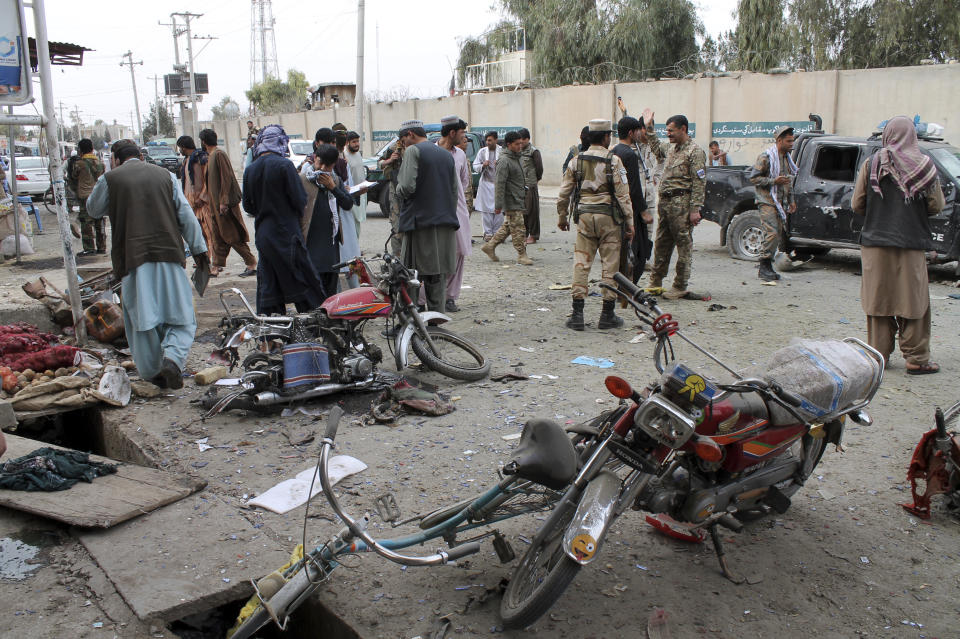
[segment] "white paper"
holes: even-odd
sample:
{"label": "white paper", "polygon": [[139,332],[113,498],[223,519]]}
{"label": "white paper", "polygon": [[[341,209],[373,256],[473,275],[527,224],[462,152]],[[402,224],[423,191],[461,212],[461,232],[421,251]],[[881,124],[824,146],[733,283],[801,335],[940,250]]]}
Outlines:
{"label": "white paper", "polygon": [[221,386],[233,386],[238,385],[242,382],[240,378],[223,378],[216,381],[214,385]]}
{"label": "white paper", "polygon": [[[284,514],[307,502],[311,479],[314,479],[311,497],[322,491],[320,479],[314,466],[299,473],[292,479],[286,480],[274,486],[262,494],[247,502],[249,506],[261,507],[279,514]],[[328,470],[331,485],[335,485],[344,478],[367,469],[367,465],[358,459],[345,455],[339,455],[329,459]]]}
{"label": "white paper", "polygon": [[349,188],[349,194],[355,194],[359,191],[364,188],[369,188],[376,185],[376,183],[364,180],[364,181],[360,183]]}

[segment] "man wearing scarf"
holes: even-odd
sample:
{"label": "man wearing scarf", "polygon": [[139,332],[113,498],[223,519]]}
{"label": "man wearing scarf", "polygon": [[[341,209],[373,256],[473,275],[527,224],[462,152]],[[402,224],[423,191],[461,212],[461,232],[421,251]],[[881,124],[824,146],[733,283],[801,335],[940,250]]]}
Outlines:
{"label": "man wearing scarf", "polygon": [[260,258],[257,267],[257,313],[286,315],[286,304],[293,303],[298,312],[307,312],[320,306],[326,295],[309,256],[301,226],[301,220],[307,200],[307,196],[294,165],[284,157],[288,152],[288,137],[282,127],[274,124],[260,129],[254,148],[255,160],[248,166],[243,175],[243,208],[255,218],[255,242]]}
{"label": "man wearing scarf", "polygon": [[240,255],[245,264],[245,270],[239,274],[242,278],[256,275],[257,262],[248,245],[249,235],[240,212],[241,191],[227,153],[218,147],[217,133],[211,129],[200,130],[199,135],[203,148],[209,155],[207,166],[206,185],[210,200],[211,213],[209,217],[209,225],[213,266],[218,270],[224,268],[227,256],[232,249]]}
{"label": "man wearing scarf", "polygon": [[100,219],[108,215],[111,222],[111,257],[114,276],[122,282],[123,318],[127,341],[140,376],[165,388],[179,389],[183,386],[182,373],[196,330],[196,320],[190,283],[185,273],[184,240],[189,247],[196,265],[202,268],[207,261],[207,249],[200,227],[176,177],[164,168],[141,161],[139,146],[133,140],[120,140],[112,145],[111,170],[98,179],[87,201],[87,211],[92,218]]}
{"label": "man wearing scarf", "polygon": [[939,371],[939,365],[930,361],[931,316],[925,251],[933,249],[928,217],[939,214],[945,204],[935,165],[919,148],[915,129],[911,119],[898,115],[887,123],[882,132],[882,148],[862,165],[856,180],[852,202],[853,212],[866,216],[860,236],[862,269],[861,302],[867,318],[868,343],[879,351],[888,363],[898,332],[901,352],[905,360],[907,374],[931,374]]}
{"label": "man wearing scarf", "polygon": [[763,236],[758,277],[765,281],[775,281],[780,279],[780,275],[773,269],[772,260],[779,245],[786,226],[786,216],[795,212],[796,208],[792,190],[792,181],[797,172],[797,167],[790,155],[794,142],[794,128],[784,125],[774,130],[775,144],[760,154],[749,175],[750,181],[755,187],[756,200],[760,214]]}
{"label": "man wearing scarf", "polygon": [[300,177],[307,191],[307,204],[304,217],[306,243],[310,258],[327,295],[335,294],[338,288],[339,272],[333,265],[356,256],[350,254],[353,250],[342,250],[341,245],[346,245],[350,233],[354,234],[351,248],[357,246],[354,225],[347,226],[353,219],[352,209],[354,201],[335,169],[340,154],[335,146],[330,144],[320,144],[317,148],[312,166],[301,171]]}
{"label": "man wearing scarf", "polygon": [[[206,167],[209,156],[205,150],[196,148],[193,137],[184,135],[177,139],[176,145],[184,159],[180,168],[181,184],[185,195],[199,222],[207,245],[211,246],[210,215],[209,196],[206,189]],[[218,269],[211,264],[210,277],[217,277]]]}

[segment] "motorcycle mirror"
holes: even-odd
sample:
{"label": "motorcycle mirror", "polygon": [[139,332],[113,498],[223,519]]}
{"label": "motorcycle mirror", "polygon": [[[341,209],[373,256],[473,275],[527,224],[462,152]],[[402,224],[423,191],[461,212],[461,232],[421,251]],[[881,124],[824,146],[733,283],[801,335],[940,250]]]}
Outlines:
{"label": "motorcycle mirror", "polygon": [[633,397],[633,390],[630,384],[622,378],[615,376],[607,376],[604,383],[607,389],[612,395],[621,399],[627,399]]}

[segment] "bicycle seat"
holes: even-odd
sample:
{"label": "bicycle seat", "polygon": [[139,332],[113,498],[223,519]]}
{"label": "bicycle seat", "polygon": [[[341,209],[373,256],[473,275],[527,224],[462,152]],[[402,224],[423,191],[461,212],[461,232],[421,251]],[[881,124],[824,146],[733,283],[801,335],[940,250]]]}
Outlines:
{"label": "bicycle seat", "polygon": [[504,468],[504,474],[515,474],[522,478],[542,485],[555,490],[559,490],[567,486],[576,475],[578,458],[569,436],[560,425],[550,419],[529,420],[525,425],[520,440],[511,460]]}

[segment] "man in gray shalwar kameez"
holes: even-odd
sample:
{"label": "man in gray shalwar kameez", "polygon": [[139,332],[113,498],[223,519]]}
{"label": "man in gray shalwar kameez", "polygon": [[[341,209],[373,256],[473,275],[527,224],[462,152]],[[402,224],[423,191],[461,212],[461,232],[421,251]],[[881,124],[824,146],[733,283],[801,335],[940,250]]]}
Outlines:
{"label": "man in gray shalwar kameez", "polygon": [[398,135],[405,145],[403,161],[399,172],[396,192],[400,201],[399,230],[404,233],[402,252],[402,259],[405,265],[418,271],[424,284],[427,306],[430,311],[443,312],[445,307],[445,292],[447,277],[457,269],[456,232],[460,225],[457,215],[458,188],[454,160],[451,153],[428,141],[421,120],[411,120],[402,123]]}
{"label": "man in gray shalwar kameez", "polygon": [[99,178],[86,203],[88,213],[94,220],[109,216],[111,223],[111,254],[114,276],[121,281],[123,317],[127,340],[140,376],[163,387],[177,389],[183,387],[182,374],[197,326],[190,283],[185,272],[184,239],[198,267],[209,266],[206,246],[199,223],[188,203],[176,176],[161,167],[142,162],[137,144],[130,140],[120,140],[112,146],[111,170]]}

